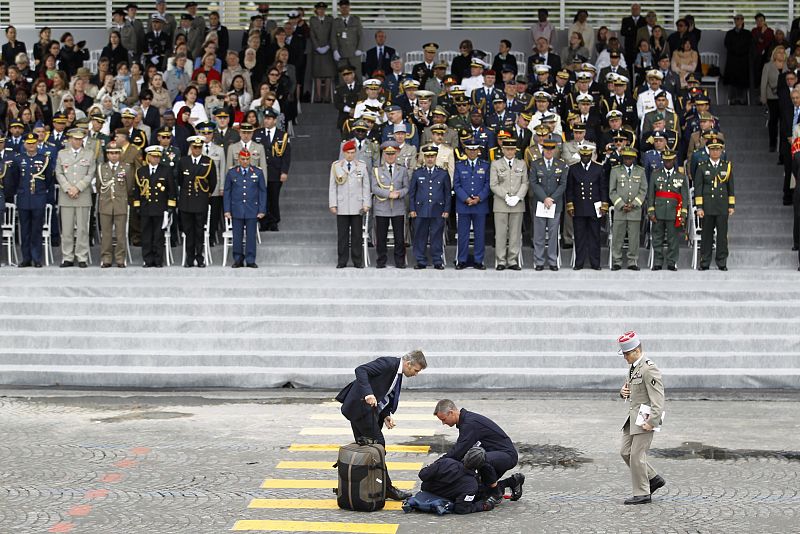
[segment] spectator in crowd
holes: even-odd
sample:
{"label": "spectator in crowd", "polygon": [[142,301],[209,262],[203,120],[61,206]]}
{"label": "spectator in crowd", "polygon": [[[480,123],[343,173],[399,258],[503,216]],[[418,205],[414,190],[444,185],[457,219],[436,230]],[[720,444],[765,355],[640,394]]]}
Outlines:
{"label": "spectator in crowd", "polygon": [[380,70],[387,72],[391,72],[391,58],[396,54],[396,50],[392,47],[386,45],[386,32],[379,30],[374,33],[375,46],[366,51],[364,65],[364,71],[366,76],[371,76],[375,70]]}
{"label": "spectator in crowd", "polygon": [[8,25],[5,30],[5,34],[7,42],[2,45],[2,50],[1,59],[7,64],[15,63],[18,54],[26,54],[27,50],[25,43],[17,40],[17,29],[12,25]]}
{"label": "spectator in crowd", "polygon": [[641,27],[637,30],[636,38],[637,42],[641,41],[642,39],[646,39],[649,43],[653,30],[657,25],[657,14],[653,11],[649,11],[645,17],[646,24]]}
{"label": "spectator in crowd", "polygon": [[507,68],[511,69],[516,77],[518,68],[517,66],[516,59],[513,54],[511,54],[512,43],[506,39],[502,39],[499,44],[499,49],[498,54],[495,55],[491,69],[498,73],[502,73]]}
{"label": "spectator in crowd", "polygon": [[631,6],[631,15],[623,18],[621,24],[620,35],[624,40],[624,54],[627,65],[633,65],[638,49],[638,42],[637,35],[640,28],[646,25],[646,19],[641,16],[641,5],[634,2]]}
{"label": "spectator in crowd", "polygon": [[696,71],[699,66],[699,56],[696,50],[692,49],[691,43],[688,37],[680,43],[680,48],[673,53],[671,66],[672,70],[679,75],[680,83],[680,87],[683,89],[687,87],[686,80],[687,75]]}
{"label": "spectator in crowd", "polygon": [[85,48],[85,41],[75,42],[74,38],[70,32],[66,32],[61,37],[62,48],[59,53],[59,67],[63,70],[71,77],[77,72],[77,69],[83,66],[83,62],[89,59],[89,50]]}
{"label": "spectator in crowd", "polygon": [[548,21],[549,11],[545,8],[539,8],[537,11],[537,22],[534,23],[531,28],[531,42],[535,45],[540,37],[544,37],[549,42],[551,42],[555,32],[553,25]]}
{"label": "spectator in crowd", "polygon": [[676,31],[673,32],[668,36],[667,41],[668,50],[674,51],[680,49],[680,45],[683,40],[689,37],[688,30],[688,25],[685,18],[681,18],[676,21]]}
{"label": "spectator in crowd", "polygon": [[574,58],[579,57],[583,61],[588,61],[590,57],[590,49],[586,46],[583,35],[579,32],[573,32],[571,31],[568,45],[562,49],[561,57],[566,64],[573,62]]}
{"label": "spectator in crowd", "polygon": [[762,72],[762,66],[771,60],[771,56],[767,51],[774,40],[774,31],[767,25],[765,15],[759,12],[754,16],[756,25],[751,31],[755,48],[753,71],[756,77],[755,82],[760,85]]}
{"label": "spectator in crowd", "polygon": [[364,44],[362,24],[360,18],[350,13],[350,0],[338,0],[340,16],[334,20],[332,29],[331,46],[333,50],[333,57],[339,69],[348,66],[354,69],[357,81],[361,81],[361,67]]}
{"label": "spectator in crowd", "polygon": [[[582,45],[586,47],[590,54],[586,54],[587,60],[591,58],[591,51],[594,51],[595,37],[595,33],[591,25],[587,22],[589,15],[587,9],[579,9],[574,17],[572,26],[570,28],[570,34],[577,33],[581,34],[582,38]],[[561,57],[565,57],[563,53]]]}
{"label": "spectator in crowd", "polygon": [[777,91],[778,87],[778,79],[781,73],[784,72],[786,65],[786,52],[784,48],[780,47],[774,49],[769,62],[764,65],[762,69],[760,88],[760,104],[767,106],[769,116],[768,123],[769,152],[775,152],[777,149],[779,116],[778,97]]}
{"label": "spectator in crowd", "polygon": [[750,78],[749,59],[753,41],[752,34],[744,29],[744,16],[737,13],[734,17],[734,28],[726,33],[724,44],[727,54],[724,75],[724,82],[729,88],[729,102],[733,105],[745,105],[749,100],[746,93],[750,87]]}
{"label": "spectator in crowd", "polygon": [[54,111],[54,107],[52,99],[47,91],[47,85],[46,81],[40,78],[33,84],[33,94],[30,99],[31,106],[33,106],[37,111],[37,115],[40,115],[42,121],[46,124],[50,124],[52,120]]}
{"label": "spectator in crowd", "polygon": [[593,56],[596,57],[601,53],[607,49],[609,37],[609,30],[607,26],[601,26],[597,31],[596,39],[593,52]]}
{"label": "spectator in crowd", "polygon": [[48,52],[51,40],[51,29],[48,27],[43,27],[38,32],[39,39],[33,46],[34,65],[38,67],[42,62],[45,56]]}
{"label": "spectator in crowd", "polygon": [[668,44],[663,28],[659,25],[653,27],[649,40],[650,48],[654,58],[659,58],[663,56],[670,58],[672,51],[679,49],[671,49]]}
{"label": "spectator in crowd", "polygon": [[454,58],[451,63],[450,70],[455,79],[457,84],[460,84],[464,78],[470,76],[470,64],[473,58],[473,44],[471,40],[467,39],[460,42],[459,47],[459,55]]}
{"label": "spectator in crowd", "polygon": [[[554,76],[554,74],[561,70],[562,64],[562,57],[552,51],[548,40],[543,37],[539,37],[535,43],[535,47],[532,55],[528,57],[527,64],[527,71],[529,75],[534,73],[535,65],[546,65],[550,67],[550,76]],[[564,57],[564,61],[571,61],[571,57]]]}
{"label": "spectator in crowd", "polygon": [[333,18],[326,14],[327,2],[317,2],[314,7],[315,16],[310,19],[309,24],[311,47],[311,75],[314,81],[315,102],[330,102],[330,96],[332,92],[332,86],[335,82],[336,76],[336,65],[333,59],[331,47],[332,38]]}
{"label": "spectator in crowd", "polygon": [[692,44],[692,48],[696,51],[699,51],[699,43],[701,39],[701,30],[696,27],[694,18],[692,14],[687,14],[684,18],[687,24],[687,31],[689,39]]}

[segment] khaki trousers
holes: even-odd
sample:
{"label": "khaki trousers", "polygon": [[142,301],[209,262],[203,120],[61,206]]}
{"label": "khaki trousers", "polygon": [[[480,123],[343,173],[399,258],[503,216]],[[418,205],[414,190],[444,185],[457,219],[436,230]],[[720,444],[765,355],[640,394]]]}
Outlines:
{"label": "khaki trousers", "polygon": [[[126,222],[127,214],[122,214],[110,215],[100,214],[101,240],[101,263],[106,264],[111,264],[113,259],[116,264],[126,264],[127,250]],[[116,248],[113,247],[114,237],[116,240]]]}
{"label": "khaki trousers", "polygon": [[613,241],[612,246],[612,265],[622,265],[623,247],[626,232],[628,237],[628,248],[627,257],[629,266],[638,264],[640,235],[641,220],[624,220],[617,218],[613,221],[612,230]]}
{"label": "khaki trousers", "polygon": [[650,486],[649,481],[658,474],[647,461],[647,453],[652,443],[654,431],[632,435],[629,433],[630,425],[629,421],[623,428],[622,444],[620,453],[623,459],[630,469],[631,475],[633,495],[638,496],[650,495]]}
{"label": "khaki trousers", "polygon": [[495,249],[497,264],[507,266],[518,264],[518,259],[520,252],[521,242],[522,220],[525,212],[507,213],[502,213],[494,212],[495,234]]}
{"label": "khaki trousers", "polygon": [[71,261],[88,262],[89,244],[89,219],[91,207],[77,207],[61,206],[59,210],[61,218],[61,226],[62,230],[61,237],[62,261]]}

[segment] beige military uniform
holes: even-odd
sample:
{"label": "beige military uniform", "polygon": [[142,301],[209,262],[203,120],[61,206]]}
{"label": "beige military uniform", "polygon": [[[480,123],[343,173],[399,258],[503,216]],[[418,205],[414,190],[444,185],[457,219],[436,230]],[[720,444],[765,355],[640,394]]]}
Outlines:
{"label": "beige military uniform", "polygon": [[[455,167],[455,156],[452,148],[443,143],[437,147],[438,149],[435,165],[444,169],[447,170],[452,184]],[[416,167],[424,166],[424,156],[420,151],[418,158]]]}
{"label": "beige military uniform", "polygon": [[230,145],[226,153],[225,161],[228,167],[226,171],[238,165],[238,154],[245,148],[249,151],[251,156],[250,163],[251,166],[260,168],[266,175],[266,159],[264,153],[264,146],[257,142],[252,140],[247,143],[247,148],[242,140]]}
{"label": "beige military uniform", "polygon": [[635,424],[641,404],[650,405],[651,413],[648,422],[654,427],[661,427],[664,410],[665,392],[660,371],[651,360],[642,357],[634,364],[629,372],[629,381],[630,395],[627,418],[622,428],[623,433],[621,455],[631,472],[632,486],[634,496],[650,495],[650,480],[658,474],[647,461],[647,453],[652,442],[654,432],[646,430]]}
{"label": "beige military uniform", "polygon": [[[132,197],[132,193],[135,186],[135,173],[132,166],[127,163],[117,163],[112,169],[112,164],[107,162],[98,165],[96,181],[96,188],[98,196],[98,209],[101,232],[101,264],[112,264],[112,256],[117,264],[126,264],[127,238],[126,231],[127,221],[128,199]],[[113,249],[113,241],[116,237],[116,250]]]}
{"label": "beige military uniform", "polygon": [[[62,231],[62,251],[63,261],[73,262],[76,258],[80,262],[88,262],[89,246],[89,218],[92,205],[91,186],[95,173],[96,166],[93,152],[86,148],[81,148],[76,152],[69,146],[59,152],[56,164],[56,177],[60,188],[58,200]],[[74,186],[80,192],[76,198],[71,198],[67,191]]]}
{"label": "beige military uniform", "polygon": [[[526,204],[525,200],[529,185],[527,166],[522,160],[515,158],[509,168],[506,158],[501,158],[492,162],[490,169],[490,187],[493,194],[493,206],[495,230],[495,244],[496,260],[498,265],[508,266],[517,265],[521,247],[522,223]],[[519,202],[511,207],[506,201],[506,196],[519,197]]]}

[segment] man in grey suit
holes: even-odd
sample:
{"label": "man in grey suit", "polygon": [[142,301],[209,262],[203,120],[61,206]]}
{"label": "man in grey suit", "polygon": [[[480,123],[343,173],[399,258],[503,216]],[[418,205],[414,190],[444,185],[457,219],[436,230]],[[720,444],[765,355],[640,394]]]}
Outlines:
{"label": "man in grey suit", "polygon": [[510,138],[504,140],[502,145],[503,157],[492,162],[490,169],[490,187],[493,194],[493,206],[495,230],[495,247],[497,263],[496,270],[503,270],[507,268],[513,270],[521,270],[519,263],[519,256],[521,252],[521,241],[522,221],[525,210],[525,200],[528,188],[527,167],[524,161],[516,158],[516,139]]}
{"label": "man in grey suit", "polygon": [[191,16],[191,23],[187,37],[187,45],[192,58],[196,58],[202,54],[202,46],[205,38],[207,27],[206,22],[203,16],[197,14],[198,8],[198,2],[190,1],[185,4],[186,13]]}
{"label": "man in grey suit", "polygon": [[394,263],[396,268],[402,269],[406,268],[405,238],[404,232],[405,226],[406,200],[409,184],[409,169],[397,163],[399,151],[399,144],[394,141],[386,141],[381,146],[383,154],[383,164],[375,168],[371,180],[373,200],[373,211],[375,218],[377,259],[375,268],[385,268],[387,261],[387,239],[389,226],[391,222],[394,238]]}
{"label": "man in grey suit", "polygon": [[68,132],[69,144],[59,152],[56,164],[56,177],[60,187],[58,203],[61,217],[62,237],[62,267],[73,267],[76,257],[80,268],[87,267],[89,248],[89,218],[92,205],[91,184],[95,174],[96,167],[94,155],[91,149],[83,148],[83,140],[86,134],[84,130],[75,127]]}
{"label": "man in grey suit", "polygon": [[350,14],[350,0],[339,0],[338,4],[341,15],[334,20],[331,38],[331,46],[333,50],[333,56],[339,68],[346,66],[352,67],[355,71],[357,79],[360,83],[364,40],[363,33],[363,27],[359,17]]}
{"label": "man in grey suit", "polygon": [[[558,271],[558,237],[560,217],[563,206],[563,197],[566,189],[568,166],[564,161],[553,157],[557,146],[556,141],[546,139],[543,143],[543,153],[541,158],[533,162],[529,173],[530,187],[533,192],[533,245],[535,270],[540,271],[544,270],[545,260],[545,245],[547,249],[547,258],[550,270]],[[553,218],[536,216],[537,207],[540,202],[545,208],[554,210]],[[545,240],[546,233],[548,238]]]}

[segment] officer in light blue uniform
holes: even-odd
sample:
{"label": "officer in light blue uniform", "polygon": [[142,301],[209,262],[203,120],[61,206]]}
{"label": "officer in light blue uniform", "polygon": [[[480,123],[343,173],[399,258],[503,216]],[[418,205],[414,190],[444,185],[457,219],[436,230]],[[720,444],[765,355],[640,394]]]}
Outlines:
{"label": "officer in light blue uniform", "polygon": [[[234,269],[241,267],[246,263],[247,267],[258,268],[255,262],[257,238],[256,236],[258,220],[263,218],[266,214],[267,208],[267,195],[266,180],[261,169],[250,165],[250,152],[243,148],[238,154],[238,165],[231,168],[226,175],[223,198],[225,218],[232,219]],[[243,237],[246,237],[246,251],[243,251]]]}
{"label": "officer in light blue uniform", "polygon": [[457,214],[458,224],[458,248],[456,270],[465,269],[468,256],[470,227],[474,230],[474,268],[484,271],[485,235],[486,218],[489,212],[490,184],[490,166],[488,162],[479,158],[481,147],[478,143],[471,142],[464,145],[467,159],[457,161],[454,174],[455,209]]}
{"label": "officer in light blue uniform", "polygon": [[40,153],[37,148],[38,139],[35,134],[29,133],[24,138],[24,147],[17,159],[19,167],[19,186],[17,192],[17,207],[19,216],[21,244],[23,260],[19,267],[42,267],[42,234],[45,212],[45,207],[53,187],[54,179],[53,167],[50,162],[48,155]]}
{"label": "officer in light blue uniform", "polygon": [[647,181],[650,182],[651,175],[658,170],[663,169],[663,163],[662,154],[666,148],[667,144],[666,136],[661,132],[654,132],[652,136],[654,148],[645,152],[642,157],[642,166],[645,170]]}
{"label": "officer in light blue uniform", "polygon": [[444,270],[443,259],[443,228],[449,214],[451,201],[451,184],[448,172],[444,169],[435,165],[438,149],[429,144],[422,151],[424,158],[424,165],[415,170],[409,185],[409,216],[414,222],[414,229],[413,250],[417,263],[414,269],[425,269],[428,263],[427,258],[427,245],[430,237],[430,251],[435,270]]}

